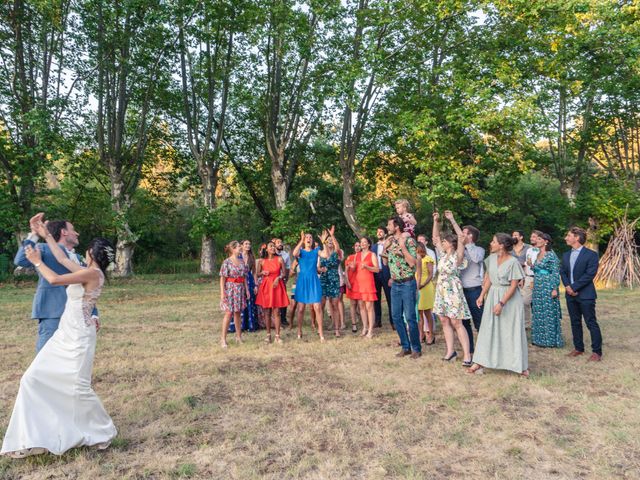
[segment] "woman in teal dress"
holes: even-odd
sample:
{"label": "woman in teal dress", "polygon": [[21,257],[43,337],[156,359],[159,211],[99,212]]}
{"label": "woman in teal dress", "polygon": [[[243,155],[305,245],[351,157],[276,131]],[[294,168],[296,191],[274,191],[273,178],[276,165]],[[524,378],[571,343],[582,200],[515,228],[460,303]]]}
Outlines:
{"label": "woman in teal dress", "polygon": [[518,287],[519,282],[524,278],[524,273],[518,260],[510,254],[514,242],[509,234],[497,233],[490,244],[491,254],[485,261],[486,272],[480,297],[476,300],[479,307],[484,303],[482,320],[473,357],[474,365],[466,371],[473,374],[483,373],[483,367],[513,371],[525,377],[529,376],[527,341],[524,320],[524,303]]}
{"label": "woman in teal dress", "polygon": [[339,311],[340,293],[340,280],[339,267],[342,260],[342,253],[334,236],[330,236],[327,231],[323,231],[321,238],[324,256],[320,256],[319,260],[318,269],[320,273],[320,282],[322,290],[322,309],[328,301],[329,305],[329,314],[333,320],[335,335],[340,337],[340,324],[341,324]]}
{"label": "woman in teal dress", "polygon": [[548,234],[540,232],[533,232],[531,239],[535,246],[539,248],[540,253],[532,267],[534,274],[534,283],[532,297],[532,344],[541,347],[563,347],[564,343],[561,328],[561,311],[559,293],[560,277],[559,273],[560,261],[556,254],[551,249],[551,238]]}

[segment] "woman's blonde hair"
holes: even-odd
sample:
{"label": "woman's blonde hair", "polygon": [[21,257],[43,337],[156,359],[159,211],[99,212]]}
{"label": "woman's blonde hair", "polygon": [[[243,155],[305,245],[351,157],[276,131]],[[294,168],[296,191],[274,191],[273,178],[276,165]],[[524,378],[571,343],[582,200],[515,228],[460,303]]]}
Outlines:
{"label": "woman's blonde hair", "polygon": [[228,254],[226,255],[231,255],[234,248],[235,249],[240,243],[236,240],[234,240],[230,242],[225,246],[225,252]]}

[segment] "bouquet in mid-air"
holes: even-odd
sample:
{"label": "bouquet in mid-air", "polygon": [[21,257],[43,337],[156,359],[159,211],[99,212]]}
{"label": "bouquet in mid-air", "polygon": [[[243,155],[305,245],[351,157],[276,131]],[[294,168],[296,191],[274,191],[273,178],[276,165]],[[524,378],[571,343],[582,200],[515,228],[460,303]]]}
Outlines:
{"label": "bouquet in mid-air", "polygon": [[301,192],[300,197],[308,202],[313,213],[315,214],[316,212],[313,202],[316,199],[318,191],[315,187],[307,187]]}

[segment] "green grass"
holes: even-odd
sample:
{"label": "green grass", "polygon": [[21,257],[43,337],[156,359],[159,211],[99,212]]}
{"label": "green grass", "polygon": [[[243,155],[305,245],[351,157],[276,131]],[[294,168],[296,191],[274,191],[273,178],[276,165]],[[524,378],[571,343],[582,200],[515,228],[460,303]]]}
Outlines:
{"label": "green grass", "polygon": [[[179,478],[311,478],[315,479],[358,478],[625,479],[640,478],[640,383],[637,358],[640,345],[640,292],[617,291],[601,292],[598,312],[605,342],[603,363],[590,365],[585,358],[567,359],[571,336],[566,318],[562,328],[568,345],[564,350],[530,348],[531,379],[525,380],[511,373],[489,371],[483,376],[466,376],[459,362],[451,366],[439,361],[444,351],[442,336],[417,360],[395,358],[397,337],[386,325],[371,342],[349,334],[321,345],[306,324],[302,342],[287,331],[284,345],[263,344],[264,333],[246,334],[244,346],[231,343],[227,352],[218,347],[221,316],[216,281],[193,274],[176,275],[143,275],[131,280],[111,279],[99,304],[102,323],[95,360],[93,385],[120,432],[109,450],[75,449],[59,457],[48,455],[22,460],[0,459],[0,478],[174,479]],[[33,357],[36,327],[29,318],[34,282],[23,281],[0,285],[0,307],[3,336],[0,378],[0,434],[6,428],[21,376]]]}

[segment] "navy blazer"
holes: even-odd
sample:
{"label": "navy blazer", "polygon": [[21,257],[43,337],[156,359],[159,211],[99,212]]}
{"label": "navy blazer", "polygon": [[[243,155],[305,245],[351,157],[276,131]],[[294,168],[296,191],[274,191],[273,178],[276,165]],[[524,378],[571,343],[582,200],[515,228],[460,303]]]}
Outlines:
{"label": "navy blazer", "polygon": [[574,291],[578,293],[577,300],[592,300],[598,298],[593,280],[597,274],[599,263],[599,257],[596,252],[585,247],[583,247],[576,260],[574,267],[573,276],[574,282],[571,284],[570,265],[570,258],[571,250],[564,253],[561,266],[560,273],[564,287],[570,286]]}
{"label": "navy blazer", "polygon": [[[39,279],[32,307],[32,319],[60,318],[65,308],[67,298],[65,285],[56,286],[52,285],[38,272]],[[14,265],[29,268],[34,266],[26,257],[25,252],[25,247],[29,245],[40,250],[42,258],[42,262],[57,274],[62,275],[70,273],[68,269],[62,265],[57,261],[50,248],[46,243],[38,244],[38,247],[32,240],[25,240],[19,249],[14,259]],[[97,309],[94,308],[93,315],[98,315]],[[68,255],[65,248],[62,248],[63,252]]]}

